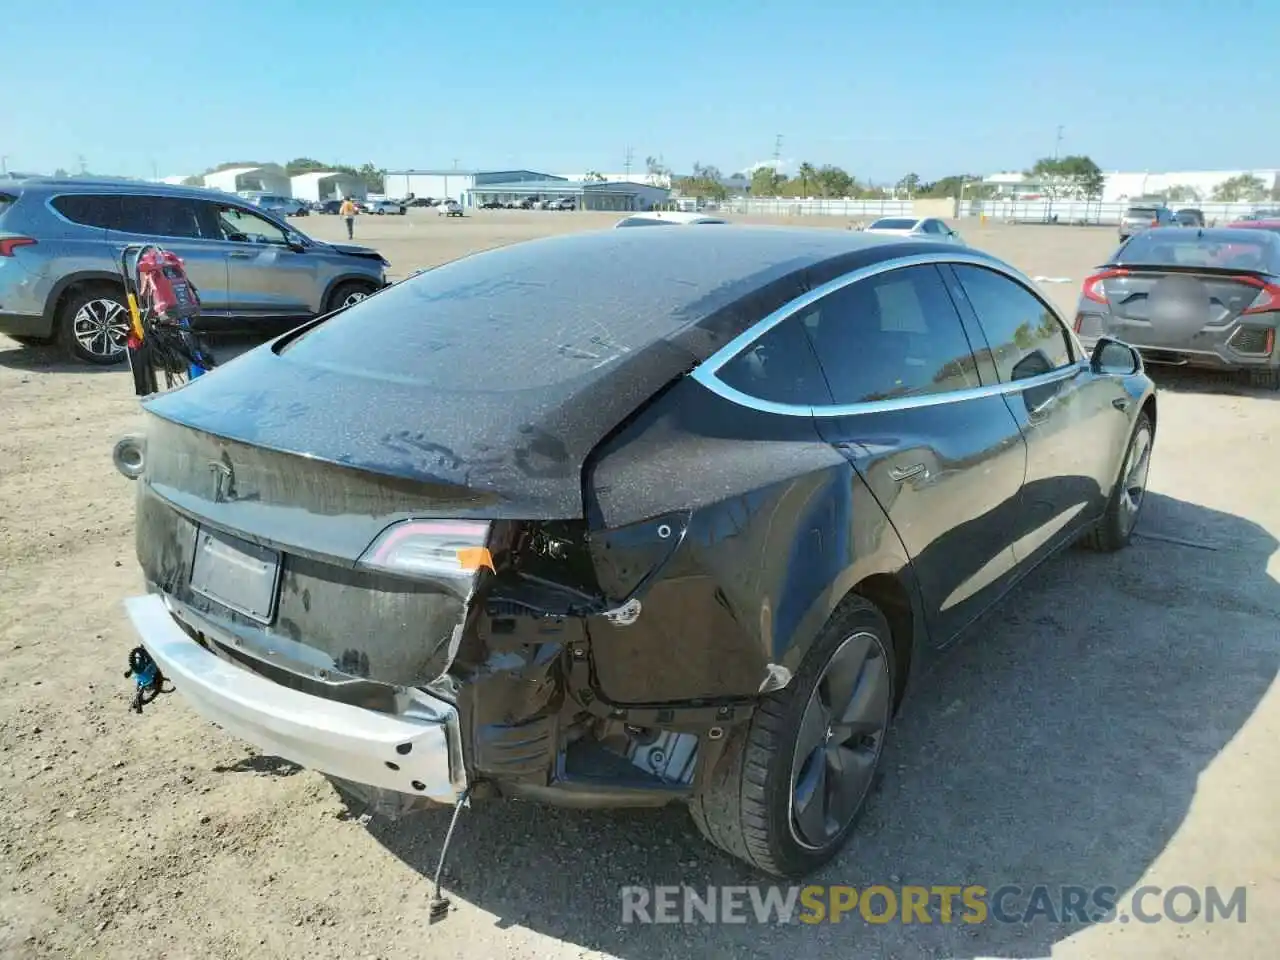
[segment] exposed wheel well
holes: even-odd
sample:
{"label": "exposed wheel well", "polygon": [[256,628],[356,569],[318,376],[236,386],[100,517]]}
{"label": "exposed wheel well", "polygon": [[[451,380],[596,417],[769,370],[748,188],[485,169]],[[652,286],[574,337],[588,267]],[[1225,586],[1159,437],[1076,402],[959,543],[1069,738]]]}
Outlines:
{"label": "exposed wheel well", "polygon": [[1157,423],[1157,417],[1155,397],[1151,395],[1145,402],[1142,409],[1147,416],[1151,424],[1153,436],[1156,431]]}
{"label": "exposed wheel well", "polygon": [[905,588],[897,578],[888,574],[877,574],[867,578],[855,586],[852,592],[872,602],[881,610],[889,624],[893,642],[895,674],[895,710],[904,693],[911,664],[914,636],[914,621],[910,598]]}
{"label": "exposed wheel well", "polygon": [[77,295],[90,289],[101,288],[110,288],[113,293],[124,294],[124,284],[120,281],[101,276],[94,276],[72,281],[59,291],[53,304],[50,316],[55,328],[62,316],[62,312],[68,302]]}

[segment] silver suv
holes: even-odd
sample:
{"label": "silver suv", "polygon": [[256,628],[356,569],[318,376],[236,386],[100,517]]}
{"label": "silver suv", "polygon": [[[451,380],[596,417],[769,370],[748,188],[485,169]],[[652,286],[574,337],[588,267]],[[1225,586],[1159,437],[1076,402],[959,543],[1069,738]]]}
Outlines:
{"label": "silver suv", "polygon": [[1174,224],[1173,212],[1161,204],[1136,204],[1129,206],[1121,219],[1119,230],[1119,239],[1123,242],[1131,236],[1150,228],[1170,226]]}
{"label": "silver suv", "polygon": [[202,301],[201,329],[273,333],[355,302],[385,287],[388,261],[372,248],[316,241],[239,197],[208,190],[130,181],[31,178],[0,180],[0,331],[26,344],[59,341],[74,358],[97,365],[123,362],[128,325],[123,288],[119,275],[119,256],[126,244],[156,243],[181,257]]}

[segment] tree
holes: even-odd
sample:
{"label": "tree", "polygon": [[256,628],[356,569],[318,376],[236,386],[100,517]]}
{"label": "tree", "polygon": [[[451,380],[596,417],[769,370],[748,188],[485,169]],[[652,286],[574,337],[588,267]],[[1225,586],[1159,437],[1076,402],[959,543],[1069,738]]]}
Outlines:
{"label": "tree", "polygon": [[813,165],[807,162],[800,163],[798,171],[801,188],[801,196],[805,197],[809,196],[809,184],[817,185],[817,170]]}
{"label": "tree", "polygon": [[831,165],[822,165],[814,174],[820,193],[825,197],[846,197],[854,194],[857,188],[856,180],[840,167]]}
{"label": "tree", "polygon": [[692,177],[696,179],[701,179],[719,182],[723,180],[724,178],[719,168],[714,165],[705,165],[695,161],[692,168]]}
{"label": "tree", "polygon": [[903,177],[896,185],[897,192],[905,192],[909,198],[913,197],[919,190],[921,179],[918,174],[912,172]]}
{"label": "tree", "polygon": [[204,181],[203,176],[199,175],[192,175],[184,178],[182,182],[184,186],[204,186]]}
{"label": "tree", "polygon": [[962,191],[966,199],[986,199],[994,193],[995,189],[993,185],[982,183],[982,177],[974,174],[948,175],[934,182],[921,184],[916,196],[931,198],[960,198]]}
{"label": "tree", "polygon": [[324,164],[319,161],[306,157],[300,157],[292,160],[284,165],[285,174],[292,176],[312,172],[328,171],[334,169],[332,166]]}
{"label": "tree", "polygon": [[669,182],[671,178],[671,171],[662,163],[661,159],[653,156],[648,156],[645,161],[646,165],[646,179],[649,184],[654,185],[658,185],[664,181]]}
{"label": "tree", "polygon": [[371,163],[364,163],[356,173],[372,193],[383,193],[385,189],[385,180],[386,170],[378,167]]}
{"label": "tree", "polygon": [[605,176],[601,173],[592,169],[584,175],[584,181],[589,182],[605,182],[606,180]]}
{"label": "tree", "polygon": [[761,166],[754,170],[751,177],[751,194],[757,196],[779,196],[781,188],[787,178],[771,166]]}
{"label": "tree", "polygon": [[69,177],[69,173],[63,168],[60,167],[55,170],[53,175],[55,178],[64,179]]}
{"label": "tree", "polygon": [[1213,189],[1213,200],[1223,202],[1250,201],[1258,201],[1266,198],[1268,191],[1264,181],[1251,173],[1244,173],[1221,182]]}
{"label": "tree", "polygon": [[1194,187],[1183,184],[1175,184],[1156,194],[1169,202],[1196,202],[1202,199],[1200,191]]}
{"label": "tree", "polygon": [[1050,199],[1067,198],[1097,199],[1101,196],[1105,180],[1100,169],[1091,158],[1081,155],[1072,155],[1060,158],[1041,158],[1026,175],[1036,182]]}
{"label": "tree", "polygon": [[723,200],[729,194],[720,177],[710,177],[703,174],[697,174],[688,177],[679,178],[673,182],[673,186],[682,195],[705,199]]}

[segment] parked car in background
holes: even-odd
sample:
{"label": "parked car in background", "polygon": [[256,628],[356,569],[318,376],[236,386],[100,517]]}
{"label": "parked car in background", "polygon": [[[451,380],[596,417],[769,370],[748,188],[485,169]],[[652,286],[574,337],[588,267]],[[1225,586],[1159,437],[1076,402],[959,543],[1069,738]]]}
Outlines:
{"label": "parked car in background", "polygon": [[0,331],[28,344],[57,341],[77,360],[98,364],[123,363],[128,325],[125,293],[120,278],[120,254],[126,244],[157,244],[179,256],[201,299],[200,328],[275,332],[356,302],[385,286],[388,263],[376,250],[351,244],[325,243],[306,236],[272,213],[243,199],[202,189],[129,181],[34,178],[20,181],[0,180]]}
{"label": "parked car in background", "polygon": [[278,216],[291,217],[306,216],[310,213],[308,203],[295,198],[278,195],[264,194],[256,196],[253,201],[254,205]]}
{"label": "parked car in background", "polygon": [[406,211],[406,207],[400,202],[386,199],[369,201],[366,206],[366,212],[370,214],[381,215],[389,214],[398,215],[404,215]]}
{"label": "parked car in background", "polygon": [[337,215],[341,209],[342,201],[335,199],[323,201],[319,204],[317,212],[326,215]]}
{"label": "parked car in background", "polygon": [[463,217],[463,208],[456,200],[450,199],[440,200],[436,208],[438,215],[443,215],[453,217]]}
{"label": "parked car in background", "polygon": [[1228,225],[1230,228],[1264,230],[1280,233],[1280,218],[1259,218],[1238,221]]}
{"label": "parked car in background", "polygon": [[1184,208],[1177,211],[1174,215],[1174,225],[1186,227],[1203,227],[1207,224],[1202,211],[1196,208]]}
{"label": "parked car in background", "polygon": [[1152,228],[1169,226],[1173,225],[1174,219],[1172,212],[1163,204],[1133,204],[1127,208],[1121,219],[1119,229],[1119,239],[1123,241],[1136,234]]}
{"label": "parked car in background", "polygon": [[942,220],[937,218],[885,217],[873,221],[863,232],[878,234],[927,239],[941,242],[964,243],[960,235]]}
{"label": "parked car in background", "polygon": [[503,209],[508,205],[501,201],[495,200],[490,200],[480,204],[480,209]]}
{"label": "parked car in background", "polygon": [[614,228],[625,228],[641,226],[672,225],[725,224],[727,221],[717,217],[688,212],[666,211],[647,211],[632,214],[617,222]]}
{"label": "parked car in background", "polygon": [[576,200],[571,197],[562,197],[552,201],[548,209],[564,211],[575,211],[577,206]]}
{"label": "parked car in background", "polygon": [[[1107,340],[1090,357],[1031,280],[994,258],[948,243],[837,231],[727,226],[720,230],[600,231],[516,244],[442,264],[143,405],[143,430],[117,462],[139,485],[137,554],[148,590],[125,604],[141,643],[195,711],[261,750],[328,774],[372,806],[401,810],[480,797],[514,797],[582,808],[687,803],[703,836],[759,872],[797,877],[829,861],[847,842],[873,787],[893,718],[916,676],[980,616],[1044,561],[1078,539],[1107,552],[1127,545],[1144,502],[1157,400],[1134,350]],[[157,760],[192,762],[205,743],[156,740]],[[904,804],[890,818],[907,831],[937,826],[901,822],[923,807]],[[208,464],[236,482],[215,497]]]}
{"label": "parked car in background", "polygon": [[418,208],[435,206],[438,201],[429,197],[415,197],[406,201],[406,206]]}
{"label": "parked car in background", "polygon": [[1246,372],[1254,385],[1280,390],[1280,351],[1276,351],[1277,329],[1280,324],[1280,235],[1265,229],[1209,228],[1194,231],[1175,228],[1149,228],[1126,242],[1084,282],[1075,320],[1075,330],[1086,347],[1104,337],[1115,337],[1136,346],[1148,362]]}

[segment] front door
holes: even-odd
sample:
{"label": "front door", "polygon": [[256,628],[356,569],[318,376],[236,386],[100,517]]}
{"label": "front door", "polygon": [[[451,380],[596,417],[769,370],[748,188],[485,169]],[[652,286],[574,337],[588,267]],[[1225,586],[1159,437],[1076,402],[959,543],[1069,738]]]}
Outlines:
{"label": "front door", "polygon": [[205,202],[205,218],[217,232],[228,255],[228,298],[232,314],[243,317],[308,317],[320,310],[316,259],[308,250],[296,251],[289,247],[289,233],[281,226],[245,207]]}
{"label": "front door", "polygon": [[804,313],[804,324],[828,380],[836,407],[814,410],[819,432],[850,459],[894,525],[914,565],[934,643],[945,644],[1005,591],[1012,582],[1016,565],[1008,533],[1024,478],[1026,451],[1023,438],[1001,395],[980,377],[966,331],[936,265],[903,267],[863,279],[817,301]]}
{"label": "front door", "polygon": [[160,246],[181,258],[189,280],[194,284],[200,298],[202,312],[216,316],[226,308],[228,281],[227,256],[220,243],[202,234],[195,201],[186,198],[124,194],[119,197],[120,208],[108,233],[116,258],[127,245],[150,244]]}
{"label": "front door", "polygon": [[950,268],[959,284],[952,287],[962,308],[976,315],[1001,381],[1015,387],[1004,396],[1026,440],[1028,452],[1027,473],[1022,495],[1023,507],[1012,546],[1020,564],[1032,565],[1103,512],[1128,439],[1128,417],[1122,406],[1128,398],[1115,378],[1096,376],[1057,313],[1031,289],[1003,274],[978,266],[957,263]]}

